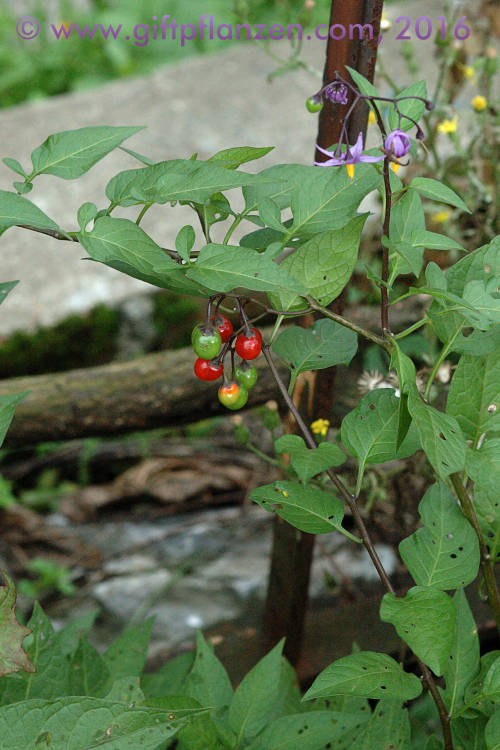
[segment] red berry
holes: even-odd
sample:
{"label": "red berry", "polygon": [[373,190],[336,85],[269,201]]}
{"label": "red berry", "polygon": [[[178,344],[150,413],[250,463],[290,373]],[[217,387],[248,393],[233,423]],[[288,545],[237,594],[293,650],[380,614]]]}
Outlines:
{"label": "red berry", "polygon": [[236,339],[235,348],[236,353],[243,359],[248,360],[255,359],[260,354],[262,346],[262,336],[258,330],[252,327],[250,337],[243,334],[239,334]]}
{"label": "red berry", "polygon": [[218,365],[213,361],[198,358],[194,364],[194,374],[200,379],[206,381],[213,381],[218,379],[223,374],[224,370],[223,364]]}
{"label": "red berry", "polygon": [[222,343],[225,343],[231,336],[233,332],[233,327],[231,322],[226,316],[222,315],[218,315],[215,319],[211,317],[210,321],[217,329],[221,337]]}

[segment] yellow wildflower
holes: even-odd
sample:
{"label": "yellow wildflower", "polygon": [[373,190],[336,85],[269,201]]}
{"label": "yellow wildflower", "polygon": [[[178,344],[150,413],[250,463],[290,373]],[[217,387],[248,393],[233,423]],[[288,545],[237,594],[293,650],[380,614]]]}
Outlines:
{"label": "yellow wildflower", "polygon": [[380,28],[382,31],[386,31],[392,27],[392,22],[387,16],[385,13],[382,13],[381,21],[380,24]]}
{"label": "yellow wildflower", "polygon": [[485,109],[488,105],[487,99],[483,96],[482,95],[478,95],[473,98],[471,102],[473,107],[476,112],[479,112]]}
{"label": "yellow wildflower", "polygon": [[376,116],[373,110],[370,110],[368,117],[368,125],[374,124],[378,121],[377,120]]}
{"label": "yellow wildflower", "polygon": [[444,224],[447,222],[451,215],[451,212],[447,210],[443,210],[432,214],[432,218],[435,223]]}
{"label": "yellow wildflower", "polygon": [[329,420],[320,418],[314,421],[311,425],[311,429],[314,434],[318,434],[322,436],[326,436],[330,424]]}
{"label": "yellow wildflower", "polygon": [[437,132],[447,134],[455,133],[457,129],[458,115],[456,115],[450,120],[446,119],[437,124]]}
{"label": "yellow wildflower", "polygon": [[473,67],[467,65],[459,64],[459,66],[463,74],[466,79],[474,79],[475,77],[475,71]]}

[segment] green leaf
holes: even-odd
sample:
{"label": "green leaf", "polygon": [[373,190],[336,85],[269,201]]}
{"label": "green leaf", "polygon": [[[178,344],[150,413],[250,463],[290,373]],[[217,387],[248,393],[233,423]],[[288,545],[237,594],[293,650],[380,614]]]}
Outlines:
{"label": "green leaf", "polygon": [[418,230],[412,234],[413,245],[423,247],[427,249],[442,250],[456,249],[465,252],[465,248],[454,240],[444,235],[426,230]]}
{"label": "green leaf", "polygon": [[249,739],[254,737],[274,718],[273,714],[279,698],[279,692],[282,652],[285,640],[281,640],[243,679],[237,689],[232,700],[229,711],[229,723],[231,728],[237,735],[236,747],[240,746],[243,738]]}
{"label": "green leaf", "polygon": [[259,291],[277,291],[290,289],[299,293],[305,293],[303,286],[272,260],[248,248],[211,243],[205,246],[200,252],[197,261],[190,266],[186,273],[187,277],[205,286],[214,291],[229,292],[238,288]]}
{"label": "green leaf", "polygon": [[467,446],[457,421],[454,417],[442,413],[422,400],[418,394],[410,392],[408,402],[408,409],[417,426],[422,447],[428,459],[439,477],[444,480],[449,474],[463,470],[465,462],[465,454]]}
{"label": "green leaf", "polygon": [[300,748],[300,750],[323,750],[330,742],[330,747],[336,747],[334,743],[349,730],[366,722],[369,718],[369,714],[358,713],[345,714],[334,711],[311,711],[284,716],[269,724],[255,741],[249,746],[247,750],[291,750],[291,748]]}
{"label": "green leaf", "polygon": [[0,569],[0,574],[5,580],[7,586],[0,586],[0,677],[21,670],[32,673],[36,670],[22,646],[24,639],[31,633],[29,629],[19,624],[16,618],[15,608],[16,598],[16,590],[13,582],[4,571]]}
{"label": "green leaf", "polygon": [[361,93],[368,96],[379,96],[378,91],[368,79],[356,70],[348,66],[345,66],[355,84]]}
{"label": "green leaf", "polygon": [[151,158],[141,154],[135,151],[119,145],[119,150],[123,151],[147,166],[152,166],[155,162]]}
{"label": "green leaf", "polygon": [[191,225],[185,225],[179,232],[176,237],[175,243],[176,249],[179,254],[184,261],[189,262],[190,258],[190,254],[195,242],[195,231]]}
{"label": "green leaf", "polygon": [[[185,725],[186,719],[170,720],[168,710],[94,698],[76,697],[64,697],[53,701],[37,699],[23,701],[0,708],[0,735],[2,739],[2,750],[17,750],[21,748],[41,750],[91,750],[99,746],[111,750],[154,750]],[[194,717],[200,710],[193,709]]]}
{"label": "green leaf", "polygon": [[437,264],[433,262],[429,262],[425,269],[425,275],[427,286],[436,288],[442,290],[446,290],[447,286],[446,277],[443,271]]}
{"label": "green leaf", "polygon": [[24,177],[26,176],[25,171],[19,161],[13,158],[6,157],[2,159],[2,160],[5,165],[16,173]]}
{"label": "green leaf", "polygon": [[[465,750],[486,750],[485,739],[485,731],[487,720],[485,716],[479,716],[473,719],[463,716],[452,721],[451,725],[454,747],[461,748]],[[439,750],[444,746],[441,744]]]}
{"label": "green leaf", "polygon": [[82,232],[85,232],[86,227],[90,222],[94,220],[98,212],[97,206],[91,202],[86,202],[78,209],[77,218],[78,223]]}
{"label": "green leaf", "polygon": [[356,407],[344,418],[341,428],[341,440],[347,450],[358,459],[359,463],[356,493],[360,491],[363,474],[367,463],[383,463],[387,461],[411,455],[420,447],[413,432],[410,439],[405,439],[402,446],[398,448],[398,436],[400,399],[396,397],[393,389],[377,389],[367,393]]}
{"label": "green leaf", "polygon": [[279,242],[282,237],[282,233],[266,227],[251,232],[244,236],[240,240],[240,246],[251,248],[260,252],[264,251],[268,246],[275,242]]}
{"label": "green leaf", "polygon": [[389,233],[391,246],[390,260],[391,266],[390,280],[392,280],[400,274],[413,273],[418,276],[423,260],[423,249],[414,245],[413,240],[414,234],[425,230],[425,215],[419,195],[416,191],[408,189],[394,205],[391,212],[390,229]]}
{"label": "green leaf", "polygon": [[308,449],[302,437],[295,435],[284,435],[275,441],[274,445],[276,453],[286,453],[290,454],[291,466],[297,474],[301,482],[305,484],[313,477],[334,466],[338,466],[345,462],[346,456],[340,448],[332,443],[324,442],[314,449]]}
{"label": "green leaf", "polygon": [[[124,196],[125,202],[120,199],[120,205],[129,205],[132,199],[139,203],[146,203],[153,202],[161,204],[173,201],[183,201],[203,204],[215,193],[259,182],[259,176],[234,170],[230,170],[211,162],[195,160],[177,159],[157,163],[152,166],[136,170],[131,181],[127,182],[127,191]],[[116,180],[111,189],[116,189],[116,183],[120,184],[124,190],[119,175],[112,179]]]}
{"label": "green leaf", "polygon": [[474,506],[484,538],[485,543],[489,550],[493,562],[497,561],[500,556],[500,501],[497,488],[488,490],[478,484],[474,489]]}
{"label": "green leaf", "polygon": [[224,667],[214,654],[213,647],[206,642],[202,634],[198,631],[195,660],[183,688],[186,694],[195,699],[202,705],[215,707],[219,709],[230,704],[233,697],[233,692],[230,680]]}
{"label": "green leaf", "polygon": [[151,637],[153,623],[153,619],[150,619],[140,625],[128,627],[109,647],[103,655],[104,661],[110,672],[110,677],[112,681],[124,676],[140,676],[143,670],[146,661],[148,645]]}
{"label": "green leaf", "polygon": [[16,406],[30,393],[26,391],[19,393],[10,395],[0,396],[0,448],[3,443],[8,429],[13,418]]}
{"label": "green leaf", "polygon": [[182,293],[205,296],[207,290],[185,279],[186,268],[174,262],[144,231],[131,220],[104,216],[96,220],[91,232],[82,232],[78,234],[79,241],[92,258],[128,275],[159,287]]}
{"label": "green leaf", "polygon": [[132,196],[131,187],[135,183],[135,179],[144,174],[144,168],[133,168],[135,169],[124,170],[113,177],[107,184],[105,192],[107,197],[111,202],[124,207],[128,207],[140,203],[142,201]]}
{"label": "green leaf", "polygon": [[320,673],[304,696],[304,700],[339,695],[359,696],[374,699],[379,699],[389,697],[397,698],[401,701],[411,700],[421,694],[422,690],[421,683],[415,675],[404,672],[400,664],[386,654],[360,651],[343,657],[332,664]]}
{"label": "green leaf", "polygon": [[245,146],[241,147],[235,147],[221,150],[208,159],[209,162],[216,162],[227,169],[235,169],[243,164],[263,157],[275,148],[274,146],[268,147],[258,147]]}
{"label": "green leaf", "polygon": [[465,689],[479,672],[480,659],[479,648],[479,639],[476,625],[463,589],[459,589],[455,592],[454,599],[456,612],[455,629],[452,648],[448,662],[443,673],[446,685],[443,696],[448,713],[451,716],[464,705],[464,697]]}
{"label": "green leaf", "polygon": [[497,657],[488,670],[484,679],[483,689],[483,693],[488,699],[496,702],[500,702],[500,657]]}
{"label": "green leaf", "polygon": [[42,229],[59,230],[57,224],[51,219],[33,203],[24,197],[8,191],[0,190],[0,233],[4,231],[8,228],[17,225],[27,225]]}
{"label": "green leaf", "polygon": [[303,183],[305,179],[310,177],[316,171],[316,167],[293,164],[279,164],[265,169],[258,173],[259,180],[254,184],[243,186],[243,193],[245,200],[245,211],[257,211],[260,204],[265,198],[271,198],[282,210],[290,206],[291,196]]}
{"label": "green leaf", "polygon": [[87,696],[104,697],[110,687],[109,672],[104,660],[93,646],[84,638],[82,638],[78,647],[71,660],[69,680],[69,694]]}
{"label": "green leaf", "polygon": [[465,467],[467,473],[472,480],[482,488],[491,493],[498,492],[498,488],[500,483],[500,438],[486,440],[479,450],[467,449]]}
{"label": "green leaf", "polygon": [[[464,700],[465,704],[471,704],[472,715],[478,712],[487,716],[491,716],[495,710],[495,695],[492,700],[486,697],[484,690],[485,679],[490,669],[493,665],[500,657],[500,651],[494,650],[488,652],[481,657],[479,674],[468,684],[465,691]],[[471,715],[468,711],[467,716]]]}
{"label": "green leaf", "polygon": [[321,232],[315,235],[282,261],[281,267],[285,268],[293,277],[299,280],[318,303],[325,306],[338,296],[350,279],[357,261],[362,229],[369,214],[363,214],[356,217],[340,229]]}
{"label": "green leaf", "polygon": [[307,371],[327,368],[337,364],[349,364],[357,350],[357,336],[354,332],[327,318],[322,318],[314,323],[312,327],[307,329],[292,325],[285,328],[274,342],[272,347],[275,354],[286,361],[292,372],[292,378],[295,379],[299,373]]}
{"label": "green leaf", "polygon": [[[416,122],[418,122],[426,110],[425,103],[419,99],[411,98],[398,102],[398,107],[401,114],[406,115]],[[414,123],[404,117],[400,120],[393,104],[389,108],[389,126],[391,130],[400,128],[406,132],[414,127]],[[412,84],[400,92],[396,97],[422,97],[427,100],[427,90],[425,81],[420,81]]]}
{"label": "green leaf", "polygon": [[51,135],[38,147],[31,154],[33,170],[29,177],[30,181],[37,175],[42,173],[54,175],[66,179],[74,179],[82,175],[126,139],[143,129],[143,126],[114,127],[108,126],[91,126],[74,130],[65,131]]}
{"label": "green leaf", "polygon": [[487,750],[500,750],[500,709],[498,709],[489,720],[486,726],[485,735],[486,746]]}
{"label": "green leaf", "polygon": [[2,304],[6,298],[9,293],[19,282],[16,279],[16,281],[0,283],[0,304]]}
{"label": "green leaf", "polygon": [[[358,750],[386,750],[392,747],[398,750],[410,750],[410,740],[411,728],[407,709],[403,708],[400,699],[384,698],[377,705],[368,723],[362,726],[361,732],[354,732],[350,744],[344,745],[342,739],[338,746],[338,750],[350,750],[354,748]],[[346,733],[345,740],[350,736]]]}
{"label": "green leaf", "polygon": [[285,229],[281,221],[281,210],[278,205],[270,198],[266,197],[259,203],[259,215],[265,225],[280,233],[284,233]]}
{"label": "green leaf", "polygon": [[158,670],[153,673],[141,674],[141,688],[147,697],[162,697],[169,695],[182,694],[186,678],[191,670],[194,660],[194,653],[189,651],[182,653],[170,660]]}
{"label": "green leaf", "polygon": [[302,531],[314,534],[329,533],[335,530],[341,530],[341,524],[344,513],[343,503],[329,491],[321,490],[311,485],[304,486],[294,482],[279,480],[271,484],[259,487],[251,492],[250,498],[266,510],[275,513],[295,527]]}
{"label": "green leaf", "polygon": [[410,187],[417,191],[425,197],[436,201],[454,206],[470,214],[470,211],[464,202],[454,191],[437,180],[421,177],[416,177],[410,182]]}
{"label": "green leaf", "polygon": [[393,624],[398,634],[421,660],[437,675],[442,675],[448,663],[452,646],[456,613],[453,600],[442,591],[428,587],[416,586],[408,590],[404,597],[398,597],[391,593],[384,594],[380,610],[380,620]]}
{"label": "green leaf", "polygon": [[144,695],[140,687],[140,681],[138,677],[121,677],[114,681],[109,690],[106,694],[102,696],[108,700],[115,701],[125,702],[129,703],[133,701],[138,702],[144,701]]}
{"label": "green leaf", "polygon": [[293,192],[291,198],[291,206],[293,217],[293,223],[289,231],[289,236],[310,235],[325,231],[338,229],[345,225],[346,221],[354,217],[361,200],[380,184],[382,177],[372,165],[357,163],[354,178],[350,179],[343,167],[314,167],[314,173],[305,178],[299,189]]}
{"label": "green leaf", "polygon": [[471,440],[473,445],[477,445],[480,436],[488,430],[489,424],[500,407],[500,347],[496,347],[490,354],[482,357],[467,355],[462,355],[452,379],[447,400],[446,409],[447,413],[455,417],[460,426],[465,437]]}
{"label": "green leaf", "polygon": [[429,586],[443,590],[452,589],[466,586],[476,578],[479,567],[479,546],[476,534],[461,512],[453,495],[443,483],[432,485],[426,492],[419,505],[419,513],[424,526],[399,544],[399,551],[404,562],[418,586]]}

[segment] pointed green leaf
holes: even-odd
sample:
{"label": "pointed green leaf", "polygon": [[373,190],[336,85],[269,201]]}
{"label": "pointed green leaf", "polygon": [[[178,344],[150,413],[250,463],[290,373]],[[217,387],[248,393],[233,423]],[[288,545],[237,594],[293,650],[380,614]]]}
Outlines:
{"label": "pointed green leaf", "polygon": [[369,719],[369,715],[358,712],[347,714],[334,711],[311,711],[281,717],[268,725],[255,741],[249,746],[247,750],[290,750],[296,748],[302,750],[323,750],[330,742],[330,747],[337,747],[336,743],[347,731],[364,723]]}
{"label": "pointed green leaf", "polygon": [[38,147],[31,154],[33,170],[29,177],[30,181],[37,175],[42,173],[54,175],[66,179],[74,179],[81,176],[111,151],[117,147],[126,139],[143,129],[143,126],[116,127],[106,126],[91,126],[74,130],[65,131],[51,135]]}
{"label": "pointed green leaf", "polygon": [[446,687],[442,694],[448,712],[451,716],[464,705],[464,698],[465,688],[478,674],[480,665],[479,640],[477,628],[463,589],[458,589],[455,593],[454,598],[456,613],[455,629],[452,649],[446,666],[443,673]]}
{"label": "pointed green leaf", "polygon": [[282,653],[284,642],[282,639],[243,679],[236,691],[232,700],[229,711],[229,723],[231,728],[237,735],[237,746],[241,745],[243,738],[250,739],[259,733],[272,719],[276,704],[279,699],[279,693]]}
{"label": "pointed green leaf", "polygon": [[0,586],[0,676],[16,672],[20,670],[31,673],[35,671],[35,667],[22,647],[24,639],[31,633],[29,629],[18,623],[15,612],[16,592],[14,584],[4,571],[0,569],[0,574],[5,580],[7,586]]}
{"label": "pointed green leaf", "polygon": [[464,435],[472,441],[473,445],[477,445],[480,436],[488,430],[488,425],[494,416],[500,409],[500,347],[496,347],[491,353],[482,357],[467,355],[461,357],[452,379],[447,400],[446,409],[447,413],[455,417],[461,428]]}
{"label": "pointed green leaf", "polygon": [[318,489],[310,485],[304,486],[294,482],[280,480],[271,484],[259,487],[251,492],[250,498],[266,510],[270,512],[274,512],[292,525],[301,530],[312,534],[330,533],[334,530],[339,530],[344,514],[344,507],[342,502],[330,492]]}
{"label": "pointed green leaf", "polygon": [[150,619],[145,622],[135,626],[128,627],[108,648],[103,655],[103,659],[110,673],[110,678],[113,681],[123,676],[140,676],[143,670],[146,661],[148,645],[151,638],[153,619]]}
{"label": "pointed green leaf", "polygon": [[305,179],[300,188],[292,193],[291,204],[293,223],[289,231],[289,236],[310,235],[341,228],[349,220],[354,217],[361,200],[381,183],[381,176],[371,164],[356,164],[354,179],[350,179],[344,167],[314,167],[314,173]]}
{"label": "pointed green leaf", "polygon": [[368,214],[363,214],[356,217],[340,229],[320,232],[304,243],[280,264],[295,278],[299,280],[318,303],[325,306],[338,296],[350,279],[357,261],[361,234],[364,225]]}
{"label": "pointed green leaf", "polygon": [[6,298],[9,293],[19,282],[16,279],[16,281],[0,283],[0,304],[2,304]]}
{"label": "pointed green leaf", "polygon": [[439,477],[443,479],[450,474],[462,470],[465,463],[466,442],[455,418],[441,412],[426,403],[415,392],[410,392],[408,403],[409,411],[416,424],[419,434],[422,448]]}
{"label": "pointed green leaf", "polygon": [[466,586],[476,578],[479,566],[479,547],[476,534],[461,512],[454,497],[444,484],[438,483],[429,488],[420,502],[419,513],[424,526],[399,544],[399,550],[403,560],[418,586],[430,586],[444,590],[457,588]]}
{"label": "pointed green leaf", "polygon": [[69,694],[87,696],[104,697],[110,688],[109,672],[103,659],[95,648],[84,638],[82,638],[79,646],[73,655],[71,660],[69,680]]}
{"label": "pointed green leaf", "polygon": [[183,688],[186,694],[195,699],[203,706],[212,706],[219,709],[230,704],[233,697],[233,690],[225,668],[215,655],[213,651],[213,647],[206,642],[202,634],[198,631],[195,660]]}
{"label": "pointed green leaf", "polygon": [[5,165],[16,173],[24,177],[26,176],[25,171],[19,161],[13,158],[6,157],[2,159],[2,160]]}
{"label": "pointed green leaf", "polygon": [[292,371],[292,377],[296,377],[300,373],[310,370],[323,369],[338,364],[349,364],[357,350],[357,334],[326,317],[315,322],[311,328],[307,329],[292,325],[285,328],[280,334],[272,346],[274,353],[286,362]]}
{"label": "pointed green leaf", "polygon": [[[417,98],[403,99],[398,102],[398,110],[404,115],[408,115],[413,121],[418,122],[423,115],[426,109],[425,102]],[[411,130],[414,126],[414,122],[403,117],[401,121],[394,105],[389,106],[389,125],[392,130],[399,128],[405,131]],[[412,84],[400,92],[396,97],[420,97],[427,100],[427,90],[425,81],[420,81]]]}
{"label": "pointed green leaf", "polygon": [[190,254],[195,242],[195,231],[191,225],[185,225],[178,233],[175,240],[176,250],[184,261],[189,262],[190,258]]}
{"label": "pointed green leaf", "polygon": [[219,151],[208,159],[209,162],[216,162],[228,169],[235,169],[243,164],[263,157],[275,148],[274,146],[268,147],[259,147],[243,146],[224,149]]}
{"label": "pointed green leaf", "polygon": [[276,440],[274,446],[277,453],[289,453],[290,457],[291,465],[297,474],[301,482],[306,483],[313,477],[334,466],[338,466],[345,462],[346,456],[340,448],[332,443],[324,442],[314,449],[309,449],[302,438],[296,435],[284,435]]}
{"label": "pointed green leaf", "polygon": [[442,675],[448,663],[452,646],[456,613],[453,601],[448,595],[439,590],[428,587],[416,586],[408,590],[404,597],[398,597],[391,593],[384,594],[380,609],[380,617],[382,621],[393,624],[398,634],[421,660],[437,675]]}
{"label": "pointed green leaf", "polygon": [[500,483],[500,438],[486,440],[479,450],[467,449],[466,458],[466,472],[473,481],[482,488],[491,493],[498,492],[498,488]]}
{"label": "pointed green leaf", "polygon": [[90,222],[94,220],[98,212],[97,206],[91,202],[86,202],[78,209],[77,216],[77,220],[79,225],[82,232],[84,232],[87,226]]}
{"label": "pointed green leaf", "polygon": [[372,96],[380,96],[377,90],[369,80],[355,69],[348,66],[346,67],[355,84],[361,93],[365,95]]}
{"label": "pointed green leaf", "polygon": [[390,229],[389,235],[391,244],[390,263],[390,280],[396,278],[399,274],[412,273],[418,276],[423,260],[423,249],[414,245],[413,240],[414,233],[425,230],[425,216],[421,200],[417,192],[409,188],[394,205],[391,212]]}
{"label": "pointed green leaf", "polygon": [[437,180],[421,177],[416,177],[410,182],[410,187],[417,191],[425,197],[435,201],[448,204],[456,207],[470,214],[469,209],[461,198],[452,190]]}
{"label": "pointed green leaf", "polygon": [[400,664],[386,654],[360,651],[341,658],[322,671],[305,695],[303,700],[340,695],[354,695],[374,699],[390,697],[405,701],[416,697],[422,693],[421,683],[415,675],[405,673]]}
{"label": "pointed green leaf", "polygon": [[179,695],[183,693],[185,681],[191,669],[194,662],[194,652],[184,652],[170,660],[162,667],[153,673],[141,674],[141,689],[148,698],[153,697],[158,698],[170,695]]}
{"label": "pointed green leaf", "polygon": [[441,234],[424,230],[419,230],[414,233],[412,237],[413,243],[416,246],[420,246],[427,249],[442,250],[456,249],[465,252],[465,248],[453,239]]}
{"label": "pointed green leaf", "polygon": [[414,431],[403,441],[402,447],[398,448],[398,438],[400,399],[396,397],[393,389],[377,389],[367,393],[356,407],[343,420],[341,430],[341,440],[347,450],[358,459],[359,463],[357,486],[356,492],[359,492],[366,463],[383,463],[387,461],[411,455],[420,447]]}
{"label": "pointed green leaf", "polygon": [[259,291],[280,291],[291,290],[303,295],[306,291],[302,284],[293,278],[280,266],[270,259],[249,248],[211,243],[202,248],[196,262],[189,267],[186,273],[187,277],[214,291],[223,292],[229,292],[238,288]]}
{"label": "pointed green leaf", "polygon": [[8,191],[0,190],[0,233],[4,231],[8,228],[17,225],[27,225],[42,229],[59,230],[57,224],[51,219],[33,203],[29,200],[19,195]]}
{"label": "pointed green leaf", "polygon": [[16,406],[28,395],[27,391],[10,395],[0,396],[0,446],[2,445],[11,422],[13,418]]}

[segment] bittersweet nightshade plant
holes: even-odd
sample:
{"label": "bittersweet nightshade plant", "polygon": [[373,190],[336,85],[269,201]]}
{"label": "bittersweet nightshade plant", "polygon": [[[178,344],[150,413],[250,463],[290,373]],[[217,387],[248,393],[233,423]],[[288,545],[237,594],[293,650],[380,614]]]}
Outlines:
{"label": "bittersweet nightshade plant", "polygon": [[[324,150],[332,168],[280,163],[254,174],[240,167],[267,154],[270,148],[239,147],[218,152],[209,159],[177,159],[155,163],[135,153],[141,167],[116,174],[106,186],[107,205],[83,204],[77,213],[78,231],[62,228],[25,196],[46,173],[67,179],[77,178],[139,128],[87,128],[55,134],[33,151],[29,170],[13,159],[5,161],[22,178],[12,191],[0,191],[0,233],[16,226],[82,245],[91,258],[156,286],[207,300],[206,316],[194,333],[199,375],[225,374],[218,396],[224,406],[238,410],[256,397],[239,380],[253,382],[253,365],[235,364],[235,350],[248,360],[261,352],[301,435],[282,434],[274,440],[274,455],[258,454],[281,469],[281,479],[253,490],[250,498],[301,531],[313,534],[339,533],[365,548],[384,588],[379,612],[415,655],[416,676],[387,654],[356,650],[324,668],[301,702],[279,643],[233,691],[224,669],[200,635],[195,660],[165,668],[167,677],[133,683],[143,669],[136,664],[117,670],[116,661],[84,645],[70,649],[65,635],[65,658],[60,657],[61,645],[38,609],[29,626],[35,633],[26,649],[41,672],[0,678],[0,733],[3,750],[39,745],[61,750],[69,730],[79,731],[77,748],[113,741],[114,749],[130,747],[132,730],[153,750],[175,735],[184,750],[215,750],[273,750],[279,747],[351,747],[412,749],[413,702],[426,694],[418,706],[426,750],[476,747],[497,750],[500,733],[500,655],[493,651],[480,658],[478,633],[464,590],[479,577],[494,619],[500,627],[500,599],[494,569],[500,558],[500,422],[500,236],[467,254],[457,240],[427,229],[422,201],[437,202],[464,214],[470,210],[459,195],[436,179],[417,176],[405,184],[390,169],[424,133],[418,122],[430,108],[424,81],[386,98],[356,71],[350,71],[354,84],[338,76],[312,98],[315,107],[326,97],[345,110],[339,142]],[[399,543],[399,553],[414,583],[406,593],[395,589],[373,542],[364,488],[369,465],[404,461],[419,451],[424,453],[429,484],[419,501],[420,528]],[[360,339],[375,348],[388,368],[386,387],[367,390],[330,440],[332,414],[317,415],[309,429],[295,403],[294,390],[302,374],[353,361]],[[356,269],[366,214],[357,211],[362,201],[376,190],[383,198],[380,263],[367,269],[367,282],[374,285],[380,298],[380,323],[366,328],[330,308]],[[170,212],[178,203],[194,210],[193,226],[182,227],[174,247],[162,247],[141,228],[141,219],[153,203]],[[359,102],[369,103],[380,132],[379,153],[364,155],[362,135],[350,146],[345,125]],[[423,317],[399,331],[390,310],[415,295],[424,295],[430,302]],[[434,343],[423,373],[409,354],[415,333],[425,330]],[[453,265],[426,263],[424,253],[451,249],[461,258]],[[435,385],[444,362],[456,364],[448,391]],[[222,342],[219,315],[237,311],[239,319]],[[12,415],[14,402],[0,399],[0,439]],[[263,314],[274,316],[274,332],[263,340],[256,325]],[[317,317],[308,329],[289,322],[306,312]],[[45,681],[44,666],[52,657],[61,677]],[[280,358],[291,374],[287,383],[280,373],[275,358]],[[241,190],[241,201],[232,205],[226,194]],[[236,245],[233,232],[244,226],[248,230]],[[358,166],[352,176],[335,166]],[[118,206],[132,218],[112,216]],[[225,225],[216,242],[214,225]],[[0,658],[6,650],[0,627]]]}

